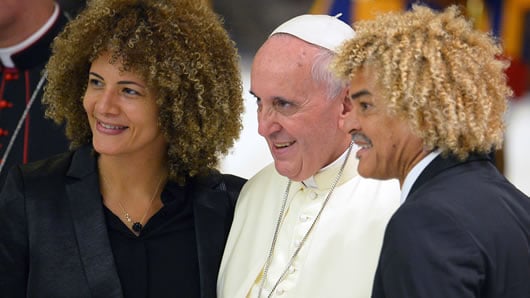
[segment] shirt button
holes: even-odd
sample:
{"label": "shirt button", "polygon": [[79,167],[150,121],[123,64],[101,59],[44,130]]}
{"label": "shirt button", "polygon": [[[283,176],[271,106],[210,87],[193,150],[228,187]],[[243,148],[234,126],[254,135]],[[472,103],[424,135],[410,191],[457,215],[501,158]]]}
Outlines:
{"label": "shirt button", "polygon": [[276,288],[276,294],[279,295],[283,295],[285,292],[286,291],[282,288],[278,288],[277,290]]}
{"label": "shirt button", "polygon": [[19,76],[18,71],[14,70],[16,71],[11,70],[10,72],[9,69],[7,73],[6,71],[5,78],[7,80],[18,80],[19,78]]}
{"label": "shirt button", "polygon": [[295,240],[294,245],[296,246],[294,247],[299,247],[301,245],[301,241],[299,240]]}
{"label": "shirt button", "polygon": [[14,105],[6,100],[0,100],[0,109],[9,108],[10,108]]}
{"label": "shirt button", "polygon": [[313,200],[318,198],[318,194],[315,192],[311,192],[310,196],[311,200],[312,198]]}
{"label": "shirt button", "polygon": [[311,218],[307,215],[300,215],[299,220],[302,222],[306,222]]}
{"label": "shirt button", "polygon": [[290,266],[289,271],[290,274],[292,274],[296,272],[296,268],[294,266]]}

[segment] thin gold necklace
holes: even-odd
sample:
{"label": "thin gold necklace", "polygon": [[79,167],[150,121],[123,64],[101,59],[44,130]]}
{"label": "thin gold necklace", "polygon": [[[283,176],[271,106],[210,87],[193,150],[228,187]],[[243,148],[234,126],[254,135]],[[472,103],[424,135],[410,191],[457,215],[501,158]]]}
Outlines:
{"label": "thin gold necklace", "polygon": [[[144,220],[147,215],[147,214],[151,208],[155,198],[159,190],[163,180],[163,175],[161,175],[156,188],[155,189],[153,194],[151,197],[149,204],[146,209],[140,221],[133,221],[130,215],[126,210],[121,201],[122,200],[118,200],[118,203],[124,214],[125,221],[126,220],[129,224],[133,231],[138,235],[143,228],[143,224]],[[108,181],[104,175],[101,175],[107,186],[108,188],[110,185]]]}
{"label": "thin gold necklace", "polygon": [[[340,168],[339,171],[332,184],[330,190],[319,211],[308,230],[305,234],[300,243],[292,255],[286,267],[278,279],[274,284],[269,293],[266,297],[270,298],[279,284],[284,278],[289,269],[292,265],[296,257],[316,225],[335,188],[341,177],[353,147],[353,140],[349,146],[345,159]],[[275,230],[272,241],[271,246],[269,250],[268,255],[263,271],[263,276],[259,287],[258,298],[261,297],[271,263],[281,224],[286,208],[286,204],[291,184],[291,180],[289,180],[283,197],[282,204],[276,224]]]}

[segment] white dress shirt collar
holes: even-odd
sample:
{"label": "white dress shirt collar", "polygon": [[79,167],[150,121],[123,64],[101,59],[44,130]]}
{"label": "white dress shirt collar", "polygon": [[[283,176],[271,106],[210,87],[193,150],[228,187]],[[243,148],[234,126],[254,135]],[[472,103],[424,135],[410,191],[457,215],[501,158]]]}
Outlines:
{"label": "white dress shirt collar", "polygon": [[419,163],[417,163],[407,175],[402,186],[402,189],[400,198],[400,202],[402,205],[405,201],[413,185],[419,176],[423,171],[441,152],[440,150],[435,150],[430,153],[423,158]]}

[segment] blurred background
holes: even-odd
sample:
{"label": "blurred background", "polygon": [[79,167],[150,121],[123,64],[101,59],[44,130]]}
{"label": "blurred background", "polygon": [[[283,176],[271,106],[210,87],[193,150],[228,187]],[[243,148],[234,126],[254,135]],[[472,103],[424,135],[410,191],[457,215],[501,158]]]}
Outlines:
{"label": "blurred background", "polygon": [[[265,141],[257,133],[256,105],[255,100],[249,93],[249,71],[254,54],[273,29],[283,22],[297,15],[308,13],[320,13],[334,15],[341,13],[341,19],[350,24],[358,20],[372,19],[379,13],[409,9],[412,4],[421,1],[397,0],[272,0],[262,1],[240,0],[206,0],[223,19],[227,29],[237,45],[241,56],[241,69],[244,86],[245,112],[243,119],[244,127],[239,140],[230,153],[222,161],[220,165],[221,171],[249,178],[264,166],[272,161]],[[467,0],[445,1],[425,0],[420,2],[438,10],[453,4],[458,5],[477,29],[489,32],[498,38],[503,45],[505,56],[511,60],[511,65],[507,72],[509,83],[514,91],[514,97],[510,99],[510,109],[506,116],[507,129],[504,149],[496,153],[496,166],[519,188],[530,196],[530,17],[530,0]],[[62,0],[58,1],[64,9],[74,15],[84,6],[85,0]]]}

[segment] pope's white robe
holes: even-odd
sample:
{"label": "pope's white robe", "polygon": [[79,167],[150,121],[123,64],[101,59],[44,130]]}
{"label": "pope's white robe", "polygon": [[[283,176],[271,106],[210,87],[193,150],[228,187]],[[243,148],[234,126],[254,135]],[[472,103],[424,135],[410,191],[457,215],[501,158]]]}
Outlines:
{"label": "pope's white robe", "polygon": [[[345,297],[366,298],[370,297],[374,275],[382,242],[385,227],[390,217],[399,205],[400,190],[398,180],[379,181],[360,177],[356,172],[357,162],[353,153],[345,168],[344,172],[320,218],[285,277],[275,290],[272,297],[321,298],[325,297],[336,298]],[[248,181],[243,188],[238,200],[234,219],[225,250],[218,279],[218,296],[224,298],[257,297],[262,276],[262,271],[269,252],[288,179],[278,174],[272,163],[263,169]],[[289,193],[286,212],[283,220],[262,296],[266,297],[281,274],[286,268],[292,254],[306,233],[323,203],[338,172],[342,162],[337,162],[313,176],[314,187],[306,187],[307,183],[293,181]]]}

